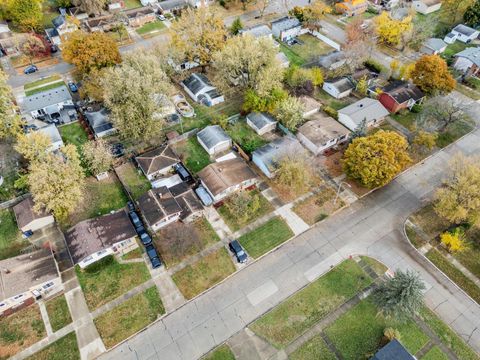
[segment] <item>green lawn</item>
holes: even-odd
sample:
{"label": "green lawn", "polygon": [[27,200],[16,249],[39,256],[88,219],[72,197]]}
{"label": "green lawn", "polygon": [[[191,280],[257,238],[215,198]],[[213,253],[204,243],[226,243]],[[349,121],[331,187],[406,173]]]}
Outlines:
{"label": "green lawn", "polygon": [[215,349],[215,350],[208,354],[202,359],[205,360],[235,360],[235,356],[234,355],[228,346],[229,345],[223,344]]}
{"label": "green lawn", "polygon": [[187,266],[173,275],[172,278],[186,299],[190,299],[211,287],[222,280],[235,271],[235,267],[230,257],[225,248],[221,248],[215,252],[207,255],[193,264]]}
{"label": "green lawn", "polygon": [[284,347],[328,314],[370,284],[372,280],[354,260],[346,260],[323,276],[276,307],[271,311],[253,323],[250,327],[253,331],[276,347],[280,348]]}
{"label": "green lawn", "polygon": [[52,82],[58,82],[62,80],[61,76],[57,74],[50,76],[31,82],[24,85],[24,89],[27,90],[31,90],[29,89],[40,87],[45,84]]}
{"label": "green lawn", "polygon": [[255,212],[249,213],[247,217],[243,219],[239,219],[234,216],[227,206],[229,200],[227,199],[222,206],[217,209],[222,218],[232,231],[237,231],[251,222],[274,210],[273,207],[265,197],[257,190],[253,190],[248,192],[247,192],[251,197],[258,196],[260,204],[259,209]]}
{"label": "green lawn", "polygon": [[320,335],[317,335],[302,345],[292,353],[290,354],[289,359],[292,360],[335,360],[337,359],[334,353],[333,354]]}
{"label": "green lawn", "polygon": [[393,320],[388,320],[378,314],[378,308],[368,299],[362,301],[340,317],[326,329],[326,333],[336,348],[341,354],[345,360],[353,360],[363,358],[367,358],[378,350],[381,345],[384,329],[390,327],[397,329],[401,336],[400,340],[410,353],[414,354],[422,348],[429,340],[428,336],[411,320],[404,323],[398,323]]}
{"label": "green lawn", "polygon": [[229,136],[233,139],[233,141],[240,145],[243,150],[250,154],[257,149],[267,143],[267,141],[256,133],[253,129],[249,127],[246,121],[242,121],[238,120],[234,125],[228,127],[226,131]]}
{"label": "green lawn", "polygon": [[46,0],[43,2],[42,9],[42,18],[40,24],[45,28],[49,28],[53,27],[52,20],[56,17],[60,15],[60,13],[58,12],[55,0]]}
{"label": "green lawn", "polygon": [[306,61],[299,55],[293,51],[290,47],[285,44],[281,42],[280,43],[280,51],[284,53],[292,65],[303,66]]}
{"label": "green lawn", "polygon": [[466,44],[459,41],[456,41],[452,44],[448,44],[446,50],[442,53],[442,57],[449,58],[451,58],[456,54],[462,51],[468,47],[471,47],[475,45],[472,45]]}
{"label": "green lawn", "polygon": [[155,285],[142,293],[138,294],[127,300],[120,305],[96,318],[94,322],[106,347],[110,348],[125,339],[142,329],[157,319],[159,315],[163,315],[165,310]]}
{"label": "green lawn", "polygon": [[40,87],[29,90],[26,90],[25,93],[26,96],[30,96],[35,94],[38,93],[52,89],[57,88],[62,85],[64,85],[66,84],[62,81],[58,81],[60,82],[57,82]]}
{"label": "green lawn", "polygon": [[449,360],[449,357],[444,353],[441,350],[438,346],[434,346],[420,359],[423,360]]}
{"label": "green lawn", "polygon": [[415,122],[417,114],[409,111],[401,111],[401,112],[394,114],[390,115],[392,119],[393,119],[409,130],[413,130],[413,126],[415,125]]}
{"label": "green lawn", "polygon": [[62,138],[65,144],[72,144],[76,146],[80,151],[82,145],[88,141],[88,134],[82,126],[80,122],[75,122],[65,125],[63,125],[58,128]]}
{"label": "green lawn", "polygon": [[459,92],[466,96],[471,98],[475,100],[480,100],[480,95],[479,91],[476,91],[462,84],[457,82],[456,89]]}
{"label": "green lawn", "polygon": [[238,240],[245,249],[248,254],[253,258],[257,258],[294,236],[294,233],[283,219],[277,216],[268,221],[264,224],[244,235],[239,238]]}
{"label": "green lawn", "polygon": [[148,23],[137,29],[136,28],[136,32],[140,35],[143,35],[154,32],[160,32],[161,30],[166,29],[165,24],[164,26],[163,21],[158,20],[150,23]]}
{"label": "green lawn", "polygon": [[139,247],[121,256],[122,260],[126,260],[137,259],[142,258],[143,253],[141,247]]}
{"label": "green lawn", "polygon": [[121,264],[116,261],[113,256],[108,256],[103,259],[91,265],[82,271],[78,266],[75,269],[78,278],[86,300],[91,311],[120,296],[129,290],[143,283],[151,278],[148,269],[144,263],[137,263]]}
{"label": "green lawn", "polygon": [[142,7],[142,5],[140,1],[138,0],[124,0],[124,2],[126,9],[130,9],[135,8]]}
{"label": "green lawn", "polygon": [[54,332],[66,326],[72,322],[72,320],[65,296],[63,294],[51,299],[46,302],[46,307],[48,315],[52,328]]}
{"label": "green lawn", "polygon": [[140,169],[136,168],[131,162],[128,162],[116,168],[115,170],[121,181],[131,195],[134,200],[138,200],[138,198],[147,192],[151,188],[151,184],[148,180],[143,174]]}
{"label": "green lawn", "polygon": [[437,146],[442,148],[457,140],[474,129],[474,125],[470,122],[457,121],[456,123],[450,124],[444,132],[440,133],[437,139]]}
{"label": "green lawn", "polygon": [[179,143],[175,144],[175,150],[189,170],[196,174],[211,162],[209,155],[205,150],[199,143],[195,135],[187,140]]}
{"label": "green lawn", "polygon": [[76,338],[76,334],[73,330],[72,332],[57,340],[42,350],[27,358],[27,360],[80,360],[80,354]]}
{"label": "green lawn", "polygon": [[337,111],[349,105],[349,104],[353,102],[347,98],[348,99],[342,98],[344,99],[335,99],[335,98],[331,96],[322,89],[317,89],[319,90],[316,90],[313,96],[316,99],[321,102],[321,103],[330,107]]}
{"label": "green lawn", "polygon": [[15,217],[13,211],[9,209],[0,210],[0,226],[2,230],[0,233],[0,260],[16,256],[20,254],[21,250],[28,246],[29,244],[28,240],[22,238],[20,230],[19,230],[15,221]]}
{"label": "green lawn", "polygon": [[336,204],[333,203],[336,193],[331,187],[324,187],[319,192],[295,204],[292,210],[306,222],[307,224],[312,225],[326,218],[341,207],[345,205],[341,199],[337,199]]}
{"label": "green lawn", "polygon": [[320,56],[325,55],[331,52],[335,51],[335,49],[312,35],[308,34],[304,34],[297,37],[297,38],[304,43],[300,44],[296,44],[291,47],[292,51],[299,55],[305,62],[310,62]]}

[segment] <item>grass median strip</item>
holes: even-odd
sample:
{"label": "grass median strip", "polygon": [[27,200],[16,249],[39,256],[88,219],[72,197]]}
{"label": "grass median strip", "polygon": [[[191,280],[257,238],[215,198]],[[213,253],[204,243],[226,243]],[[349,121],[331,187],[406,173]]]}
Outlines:
{"label": "grass median strip", "polygon": [[284,242],[293,236],[294,234],[287,224],[282,218],[277,216],[271,219],[261,226],[242,236],[238,240],[252,258],[257,258]]}
{"label": "grass median strip", "polygon": [[67,335],[57,340],[42,350],[27,358],[27,360],[80,360],[80,353],[79,351],[75,332],[73,331]]}
{"label": "grass median strip", "polygon": [[122,341],[148,325],[157,319],[159,315],[165,314],[165,310],[155,285],[142,293],[138,294],[127,300],[122,304],[95,319],[94,322],[104,343],[107,348],[111,347]]}
{"label": "grass median strip", "polygon": [[279,348],[284,347],[343,303],[371,284],[372,280],[354,260],[346,260],[325,275],[294,295],[265,315],[253,323],[250,327],[255,333],[269,341],[273,345]]}
{"label": "grass median strip", "polygon": [[235,356],[234,355],[228,346],[229,345],[223,344],[217,348],[212,352],[206,355],[203,359],[204,360],[235,360]]}
{"label": "grass median strip", "polygon": [[207,255],[193,264],[187,266],[173,275],[172,278],[186,299],[190,299],[211,287],[222,280],[235,271],[235,267],[225,248],[220,249]]}
{"label": "grass median strip", "polygon": [[72,322],[72,320],[68,306],[64,295],[63,294],[51,299],[46,302],[46,307],[51,326],[54,332],[64,327]]}
{"label": "grass median strip", "polygon": [[449,360],[449,357],[445,354],[443,353],[439,347],[435,346],[427,352],[421,359],[422,360]]}
{"label": "grass median strip", "polygon": [[337,360],[336,356],[330,350],[327,346],[321,335],[317,335],[302,345],[292,353],[290,354],[289,359],[292,360]]}

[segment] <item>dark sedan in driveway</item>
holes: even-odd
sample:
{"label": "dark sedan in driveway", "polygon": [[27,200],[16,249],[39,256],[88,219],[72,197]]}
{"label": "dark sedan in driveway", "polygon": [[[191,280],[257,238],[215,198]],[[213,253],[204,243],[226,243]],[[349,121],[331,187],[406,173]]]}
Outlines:
{"label": "dark sedan in driveway", "polygon": [[235,240],[229,243],[229,247],[230,249],[237,259],[238,262],[240,263],[244,263],[246,262],[248,257],[243,248],[237,240]]}

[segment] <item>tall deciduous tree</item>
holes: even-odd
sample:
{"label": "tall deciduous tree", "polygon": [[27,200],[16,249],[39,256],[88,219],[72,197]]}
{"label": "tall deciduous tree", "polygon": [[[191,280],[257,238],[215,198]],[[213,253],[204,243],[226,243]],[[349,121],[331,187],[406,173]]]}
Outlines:
{"label": "tall deciduous tree", "polygon": [[74,145],[65,145],[61,150],[60,154],[49,153],[42,161],[34,162],[30,164],[30,171],[28,175],[28,180],[29,188],[35,203],[35,210],[39,211],[44,209],[48,212],[52,212],[56,219],[61,222],[65,221],[69,215],[75,210],[83,198],[84,182],[84,172],[80,162],[80,158]]}
{"label": "tall deciduous tree", "polygon": [[456,84],[455,80],[448,70],[448,67],[445,61],[437,55],[423,55],[416,63],[410,75],[413,82],[424,92],[430,94],[436,92],[445,93],[449,93],[455,88]]}
{"label": "tall deciduous tree", "polygon": [[399,320],[407,320],[417,314],[423,303],[423,292],[426,288],[424,283],[420,278],[418,274],[408,270],[405,272],[397,270],[394,277],[381,284],[373,293],[373,299],[379,308],[381,313],[387,317]]}
{"label": "tall deciduous tree", "polygon": [[310,185],[312,184],[314,177],[311,164],[306,154],[293,153],[284,157],[279,161],[276,173],[275,182],[285,187],[287,187],[296,193],[307,191]]}
{"label": "tall deciduous tree", "polygon": [[7,77],[5,73],[0,69],[0,139],[11,139],[15,138],[22,132],[22,128],[23,122],[20,117],[17,113],[17,108],[13,101],[12,89],[7,83]]}
{"label": "tall deciduous tree", "polygon": [[172,40],[172,45],[174,52],[174,56],[180,61],[196,61],[203,65],[208,64],[211,60],[213,53],[223,48],[227,35],[227,30],[221,17],[207,8],[201,8],[196,10],[188,9],[184,12],[180,18],[174,21],[170,29]]}
{"label": "tall deciduous tree", "polygon": [[402,35],[412,30],[412,17],[408,16],[403,19],[399,20],[393,19],[388,13],[384,11],[378,16],[374,19],[375,29],[376,32],[380,41],[393,46],[399,45],[402,39]]}
{"label": "tall deciduous tree", "polygon": [[73,0],[72,3],[76,6],[80,7],[80,9],[90,15],[95,14],[93,15],[97,15],[100,14],[105,7],[107,2],[107,0]]}
{"label": "tall deciduous tree", "polygon": [[348,66],[349,70],[353,72],[355,70],[370,57],[374,46],[373,37],[374,39],[373,28],[369,26],[365,28],[363,25],[364,24],[363,19],[360,17],[355,19],[346,26],[346,41],[343,49],[346,55],[346,65]]}
{"label": "tall deciduous tree", "polygon": [[124,62],[118,67],[108,69],[102,82],[103,86],[105,103],[111,111],[113,123],[123,137],[134,140],[157,141],[164,123],[161,119],[156,119],[155,114],[158,110],[159,105],[157,101],[161,95],[169,95],[171,91],[171,84],[168,77],[158,64],[158,59],[155,55],[142,52],[125,57]]}
{"label": "tall deciduous tree", "polygon": [[42,17],[42,0],[9,0],[7,9],[10,16],[13,22],[19,26],[22,30],[27,31],[32,31],[38,28],[40,24]]}
{"label": "tall deciduous tree", "polygon": [[435,210],[438,215],[452,223],[458,224],[466,222],[480,227],[480,159],[476,157],[472,157],[468,158],[458,153],[450,163],[448,169],[448,173],[442,187],[438,189],[435,195]]}
{"label": "tall deciduous tree", "polygon": [[384,185],[391,181],[411,160],[407,152],[408,144],[407,139],[395,132],[381,130],[370,136],[356,138],[351,142],[344,154],[343,161],[343,168],[347,176],[358,181],[363,185],[369,188],[373,188]]}
{"label": "tall deciduous tree", "polygon": [[113,158],[110,146],[103,140],[99,139],[100,140],[86,142],[82,147],[82,151],[83,157],[89,169],[94,175],[98,175],[107,171],[110,169],[113,163]]}
{"label": "tall deciduous tree", "polygon": [[24,54],[29,58],[31,64],[33,63],[33,59],[41,55],[45,55],[47,51],[46,47],[44,43],[38,36],[32,35],[28,35],[25,41],[21,46],[21,49]]}
{"label": "tall deciduous tree", "polygon": [[441,16],[443,21],[449,24],[453,24],[460,20],[463,16],[469,6],[473,5],[475,0],[442,0]]}
{"label": "tall deciduous tree", "polygon": [[296,130],[297,128],[303,121],[304,106],[297,98],[289,96],[284,100],[279,103],[277,108],[275,111],[275,115],[278,121],[291,130]]}
{"label": "tall deciduous tree", "polygon": [[48,151],[52,144],[51,140],[48,136],[43,133],[39,132],[32,132],[28,134],[23,134],[18,137],[16,142],[15,148],[23,157],[31,163],[34,162],[38,162],[44,160],[47,155]]}
{"label": "tall deciduous tree", "polygon": [[82,31],[77,31],[70,34],[68,38],[62,45],[62,56],[65,61],[74,65],[77,71],[82,75],[87,74],[94,69],[98,70],[102,68],[112,66],[121,62],[121,57],[116,43],[114,39],[106,34],[97,32],[91,33],[86,33]]}
{"label": "tall deciduous tree", "polygon": [[220,88],[234,84],[238,88],[242,90],[251,89],[255,90],[263,95],[269,92],[274,88],[281,87],[281,82],[283,75],[283,70],[276,58],[277,51],[274,46],[272,40],[268,38],[264,38],[256,39],[249,34],[244,36],[237,36],[232,38],[227,41],[224,47],[213,55],[213,64],[215,76]]}
{"label": "tall deciduous tree", "polygon": [[419,127],[428,131],[436,131],[443,132],[451,125],[455,123],[468,120],[468,118],[464,112],[463,109],[465,105],[453,97],[437,96],[427,101],[423,108],[423,111],[417,119],[416,124]]}
{"label": "tall deciduous tree", "polygon": [[466,10],[463,17],[466,24],[470,26],[475,28],[479,26],[480,26],[480,0],[477,0],[474,4],[470,5]]}

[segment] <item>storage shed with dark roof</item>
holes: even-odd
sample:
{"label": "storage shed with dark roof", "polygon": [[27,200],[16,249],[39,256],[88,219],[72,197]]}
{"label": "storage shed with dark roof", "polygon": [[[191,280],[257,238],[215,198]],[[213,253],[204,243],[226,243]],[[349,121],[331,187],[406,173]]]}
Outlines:
{"label": "storage shed with dark roof", "polygon": [[54,216],[44,211],[36,212],[34,209],[34,202],[31,196],[29,196],[13,207],[13,212],[14,212],[18,228],[24,233],[30,231],[34,232],[41,229],[46,227],[54,223]]}

